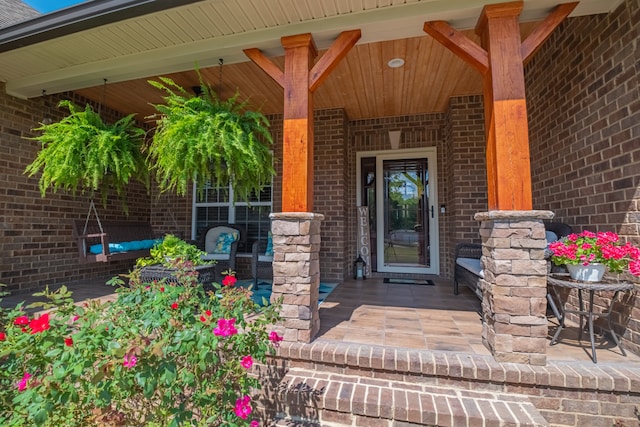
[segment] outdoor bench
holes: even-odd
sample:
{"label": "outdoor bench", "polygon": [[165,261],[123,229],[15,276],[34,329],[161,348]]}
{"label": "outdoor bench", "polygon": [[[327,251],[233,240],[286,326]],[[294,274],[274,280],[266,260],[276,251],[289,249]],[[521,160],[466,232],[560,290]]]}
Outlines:
{"label": "outdoor bench", "polygon": [[[459,284],[461,283],[469,287],[480,300],[482,300],[482,291],[479,286],[480,281],[484,276],[480,260],[482,255],[482,245],[473,243],[461,243],[456,246],[455,252],[454,283],[454,294],[459,294]],[[557,222],[545,223],[546,239],[548,243],[555,241],[572,233],[572,228],[568,224]]]}
{"label": "outdoor bench", "polygon": [[481,264],[482,248],[482,244],[466,243],[461,243],[456,245],[455,254],[454,285],[454,294],[458,296],[459,290],[459,282],[470,288],[479,299],[482,300],[482,291],[479,286],[479,282],[484,276]]}
{"label": "outdoor bench", "polygon": [[149,222],[131,221],[95,221],[73,220],[73,235],[77,244],[80,263],[104,262],[134,259],[149,256],[150,250],[159,240],[155,238],[154,232]]}

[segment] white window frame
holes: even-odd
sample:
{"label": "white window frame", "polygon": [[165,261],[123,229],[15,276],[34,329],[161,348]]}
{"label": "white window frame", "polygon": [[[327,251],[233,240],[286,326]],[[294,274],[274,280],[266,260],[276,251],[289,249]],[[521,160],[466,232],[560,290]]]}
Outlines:
{"label": "white window frame", "polygon": [[229,202],[197,202],[198,197],[197,192],[197,185],[193,183],[192,215],[191,236],[193,240],[197,239],[197,208],[218,207],[226,207],[229,209],[228,224],[235,224],[236,220],[236,207],[259,206],[268,206],[272,212],[273,208],[273,178],[270,185],[271,191],[270,199],[268,202],[264,201],[255,201],[251,202],[239,201],[234,202],[235,195],[233,189],[229,183]]}

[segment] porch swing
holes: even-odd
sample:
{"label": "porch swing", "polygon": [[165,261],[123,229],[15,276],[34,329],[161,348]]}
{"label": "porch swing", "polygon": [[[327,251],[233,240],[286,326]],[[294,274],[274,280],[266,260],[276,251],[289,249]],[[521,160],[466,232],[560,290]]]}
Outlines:
{"label": "porch swing", "polygon": [[[130,260],[150,256],[150,250],[159,240],[154,238],[154,232],[149,222],[135,221],[100,221],[93,199],[91,200],[86,220],[73,220],[73,236],[76,242],[81,263],[88,263],[107,262],[123,260]],[[90,220],[92,213],[96,220]]]}

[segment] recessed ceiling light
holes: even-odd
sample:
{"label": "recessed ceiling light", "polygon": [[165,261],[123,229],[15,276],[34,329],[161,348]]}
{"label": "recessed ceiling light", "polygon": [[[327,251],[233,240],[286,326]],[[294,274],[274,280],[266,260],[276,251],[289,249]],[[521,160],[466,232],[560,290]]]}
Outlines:
{"label": "recessed ceiling light", "polygon": [[400,58],[394,58],[390,60],[387,65],[391,68],[398,68],[403,66],[405,62],[404,59]]}

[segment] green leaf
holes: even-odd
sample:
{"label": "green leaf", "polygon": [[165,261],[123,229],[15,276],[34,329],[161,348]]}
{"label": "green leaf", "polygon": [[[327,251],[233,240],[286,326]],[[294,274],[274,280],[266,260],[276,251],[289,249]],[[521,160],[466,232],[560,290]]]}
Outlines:
{"label": "green leaf", "polygon": [[67,372],[65,368],[61,366],[58,366],[53,369],[53,375],[55,380],[60,380],[65,378],[67,374]]}
{"label": "green leaf", "polygon": [[84,366],[81,364],[78,363],[73,366],[72,372],[75,377],[80,376],[84,370]]}
{"label": "green leaf", "polygon": [[34,417],[33,416],[34,421],[37,425],[41,425],[45,423],[48,417],[48,413],[45,408],[41,408],[35,412]]}
{"label": "green leaf", "polygon": [[100,399],[104,402],[108,404],[112,400],[112,396],[111,392],[107,389],[102,389],[99,394]]}
{"label": "green leaf", "polygon": [[[62,348],[58,347],[54,347],[45,354],[45,357],[48,359],[54,359],[58,357],[63,351]],[[48,347],[44,347],[42,348],[47,348],[51,345],[46,346]]]}
{"label": "green leaf", "polygon": [[175,364],[171,363],[167,363],[162,365],[163,371],[161,375],[160,376],[160,380],[166,384],[168,385],[174,382],[175,380],[177,375],[176,368]]}
{"label": "green leaf", "polygon": [[143,392],[144,396],[148,398],[152,396],[156,388],[156,383],[155,379],[151,377],[145,383],[143,387]]}

